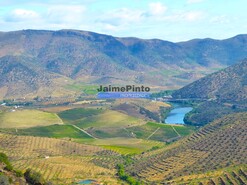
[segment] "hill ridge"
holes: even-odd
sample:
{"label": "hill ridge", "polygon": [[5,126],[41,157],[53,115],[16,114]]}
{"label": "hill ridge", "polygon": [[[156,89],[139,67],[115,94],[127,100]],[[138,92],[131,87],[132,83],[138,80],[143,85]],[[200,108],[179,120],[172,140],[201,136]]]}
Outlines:
{"label": "hill ridge", "polygon": [[[33,66],[32,70],[38,72],[36,77],[33,81],[34,89],[30,89],[28,81],[24,79],[23,87],[30,90],[25,91],[30,97],[49,95],[55,96],[50,92],[44,89],[44,84],[51,83],[54,91],[63,91],[58,96],[73,94],[77,93],[65,88],[66,84],[61,82],[67,80],[69,84],[80,82],[86,83],[121,84],[144,84],[165,89],[176,89],[217,70],[233,64],[240,60],[247,57],[247,35],[240,35],[226,40],[202,39],[176,43],[157,39],[124,38],[87,31],[73,30],[64,30],[53,31],[41,30],[24,30],[0,33],[0,65],[4,65],[11,70],[11,63],[17,63],[24,66]],[[3,83],[0,88],[7,87],[7,91],[3,98],[18,97],[23,97],[24,93],[11,90],[13,85],[18,86],[18,83],[9,84]],[[11,60],[7,62],[5,56],[10,56],[14,57],[15,61]],[[2,79],[8,78],[5,73],[1,72],[0,75]],[[39,78],[43,79],[44,83],[39,83]],[[24,73],[23,68],[19,69]]]}

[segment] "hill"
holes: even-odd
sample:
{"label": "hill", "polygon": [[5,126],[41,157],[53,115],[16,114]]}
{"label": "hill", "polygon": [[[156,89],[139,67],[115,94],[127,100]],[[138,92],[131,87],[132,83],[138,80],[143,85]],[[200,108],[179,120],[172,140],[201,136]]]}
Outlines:
{"label": "hill", "polygon": [[[14,168],[24,173],[29,167],[42,175],[46,181],[50,181],[54,184],[74,184],[82,179],[92,179],[99,180],[100,183],[119,184],[115,176],[115,164],[122,160],[121,156],[112,151],[103,149],[99,147],[80,144],[65,140],[41,137],[23,136],[19,136],[0,134],[0,152],[3,152],[7,154]],[[106,163],[110,169],[101,166],[102,163]]]}
{"label": "hill", "polygon": [[212,74],[207,76],[184,87],[174,92],[172,95],[174,98],[191,99],[206,99],[207,101],[202,103],[195,107],[193,111],[188,114],[185,119],[186,123],[193,124],[205,124],[225,115],[236,112],[243,112],[247,110],[247,59],[242,61],[225,69]]}
{"label": "hill", "polygon": [[190,183],[195,184],[216,184],[214,185],[223,184],[246,184],[247,180],[246,175],[247,171],[246,148],[246,137],[247,127],[246,123],[247,119],[247,113],[240,113],[236,114],[233,114],[226,116],[211,123],[202,128],[197,132],[173,144],[166,148],[158,150],[153,153],[146,153],[139,157],[134,164],[128,166],[127,171],[134,176],[144,179],[149,184],[186,184]]}
{"label": "hill", "polygon": [[222,70],[207,76],[178,90],[172,94],[173,97],[178,98],[191,98],[212,99],[216,99],[222,102],[228,103],[232,103],[237,102],[247,103],[247,59],[241,62]]}
{"label": "hill", "polygon": [[146,40],[135,38],[120,38],[86,31],[72,30],[47,31],[43,30],[21,30],[23,31],[3,32],[0,33],[0,64],[1,68],[0,73],[1,80],[0,85],[1,99],[6,98],[17,98],[41,96],[51,96],[55,97],[71,95],[69,96],[75,96],[82,92],[69,87],[84,84],[127,84],[145,84],[150,86],[154,89],[159,88],[172,89],[180,87],[217,70],[233,64],[243,58],[247,57],[246,50],[246,35],[240,35],[226,40],[198,39],[180,43],[176,43],[155,39]]}

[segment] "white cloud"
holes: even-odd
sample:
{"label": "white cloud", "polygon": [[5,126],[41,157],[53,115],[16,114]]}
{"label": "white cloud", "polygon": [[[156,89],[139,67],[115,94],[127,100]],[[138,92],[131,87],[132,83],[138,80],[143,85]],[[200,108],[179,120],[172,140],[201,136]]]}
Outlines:
{"label": "white cloud", "polygon": [[72,5],[60,5],[58,6],[53,6],[49,8],[47,13],[48,19],[47,19],[49,22],[58,24],[65,23],[77,23],[81,22],[81,21],[86,9],[84,6]]}
{"label": "white cloud", "polygon": [[228,17],[224,15],[219,15],[221,16],[216,16],[210,19],[211,24],[212,23],[221,24],[230,23],[230,21]]}
{"label": "white cloud", "polygon": [[196,21],[202,18],[203,13],[199,11],[190,11],[192,12],[187,12],[182,15],[183,18],[188,21]]}
{"label": "white cloud", "polygon": [[187,0],[187,3],[190,4],[199,3],[205,1],[203,0]]}
{"label": "white cloud", "polygon": [[118,26],[116,26],[109,24],[104,24],[102,28],[102,30],[110,31],[115,32],[120,31],[122,28]]}
{"label": "white cloud", "polygon": [[203,12],[199,11],[190,11],[186,12],[181,12],[175,13],[171,15],[164,17],[163,19],[168,21],[175,22],[184,21],[188,22],[192,22],[197,21],[203,18],[204,14]]}
{"label": "white cloud", "polygon": [[122,8],[120,9],[116,9],[112,11],[108,12],[107,12],[100,17],[97,22],[100,22],[115,26],[121,25],[125,24],[123,25],[134,23],[140,22],[142,18],[143,12],[144,11],[139,10],[135,10],[126,8]]}
{"label": "white cloud", "polygon": [[8,14],[7,15],[5,18],[5,20],[11,22],[15,22],[30,21],[35,19],[39,19],[40,17],[38,13],[32,10],[19,9],[15,9],[13,10]]}
{"label": "white cloud", "polygon": [[95,22],[94,28],[95,27],[99,27],[101,32],[102,31],[108,33],[108,32],[117,33],[127,30],[129,30],[134,26],[136,27],[137,25],[142,24],[145,17],[143,16],[145,12],[139,9],[121,8],[119,9],[114,9],[114,10],[103,13],[101,15]]}
{"label": "white cloud", "polygon": [[149,6],[149,10],[151,15],[162,15],[166,12],[167,8],[166,6],[159,2],[154,2],[156,3],[150,3]]}

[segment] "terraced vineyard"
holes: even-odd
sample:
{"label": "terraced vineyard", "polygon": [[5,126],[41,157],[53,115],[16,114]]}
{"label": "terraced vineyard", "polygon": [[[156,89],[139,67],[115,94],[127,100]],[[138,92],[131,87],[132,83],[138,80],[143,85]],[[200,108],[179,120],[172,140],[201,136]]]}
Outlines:
{"label": "terraced vineyard", "polygon": [[[242,113],[238,114],[233,114],[216,121],[203,128],[199,131],[184,139],[178,142],[172,147],[158,151],[155,154],[151,155],[144,154],[136,164],[129,166],[128,171],[138,177],[145,180],[150,183],[152,182],[159,183],[172,183],[175,181],[172,181],[180,176],[186,176],[194,174],[204,173],[224,168],[247,164],[247,141],[247,113]],[[241,170],[246,174],[246,169],[244,168]]]}
{"label": "terraced vineyard", "polygon": [[230,168],[226,168],[221,170],[213,171],[208,172],[203,174],[198,174],[186,176],[181,177],[183,178],[178,178],[174,180],[169,182],[169,183],[174,184],[191,184],[210,185],[243,185],[247,184],[247,165],[241,165],[236,167]]}
{"label": "terraced vineyard", "polygon": [[[213,122],[203,127],[196,131],[196,128],[191,126],[169,125],[151,122],[145,123],[142,119],[131,116],[119,111],[94,108],[76,108],[74,109],[66,109],[58,113],[64,124],[58,125],[39,126],[28,128],[5,128],[1,129],[0,140],[0,152],[6,153],[10,158],[15,168],[24,172],[27,168],[31,168],[43,175],[45,179],[53,182],[56,184],[70,184],[73,182],[77,182],[82,179],[93,179],[115,185],[121,183],[117,176],[116,164],[126,164],[125,169],[127,173],[134,177],[144,181],[148,184],[182,184],[219,185],[230,184],[228,185],[246,184],[247,144],[247,113],[240,113],[227,116]],[[126,162],[130,159],[130,163]]]}
{"label": "terraced vineyard", "polygon": [[[117,179],[115,176],[116,171],[112,170],[117,163],[121,162],[122,158],[120,155],[112,151],[95,146],[91,146],[77,143],[66,140],[57,139],[40,137],[24,136],[18,136],[2,134],[0,136],[0,151],[6,153],[10,158],[15,168],[24,171],[28,168],[32,168],[39,172],[48,180],[55,182],[56,184],[60,182],[65,183],[70,183],[81,179],[88,178],[100,179],[101,182],[107,182],[111,184],[117,184]],[[104,162],[108,164],[107,166],[103,167]]]}

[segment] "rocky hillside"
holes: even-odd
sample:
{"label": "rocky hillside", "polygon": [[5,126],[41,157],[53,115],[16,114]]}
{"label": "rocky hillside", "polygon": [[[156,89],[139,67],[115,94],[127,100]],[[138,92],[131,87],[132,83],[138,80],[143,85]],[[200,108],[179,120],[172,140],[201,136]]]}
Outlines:
{"label": "rocky hillside", "polygon": [[247,56],[247,35],[241,35],[225,40],[202,39],[192,40],[187,42],[175,43],[156,39],[146,40],[135,38],[117,38],[112,36],[99,34],[91,32],[74,30],[46,31],[42,30],[21,30],[23,31],[3,32],[0,33],[0,75],[2,80],[0,86],[1,98],[32,96],[59,96],[73,94],[73,90],[66,88],[66,85],[78,82],[97,84],[143,84],[168,89],[178,88],[221,68],[231,65]]}
{"label": "rocky hillside", "polygon": [[247,111],[247,59],[242,61],[225,69],[212,74],[207,76],[184,87],[174,92],[172,95],[174,98],[191,99],[195,98],[204,100],[198,106],[194,107],[193,111],[186,115],[185,120],[187,124],[199,125],[203,125],[208,123],[216,119],[228,114],[239,112],[243,112]]}
{"label": "rocky hillside", "polygon": [[243,103],[247,103],[247,59],[241,62],[227,68],[218,72],[212,74],[186,86],[175,92],[172,96],[176,98],[193,98],[212,99],[216,99],[222,102],[234,103],[236,102]]}

